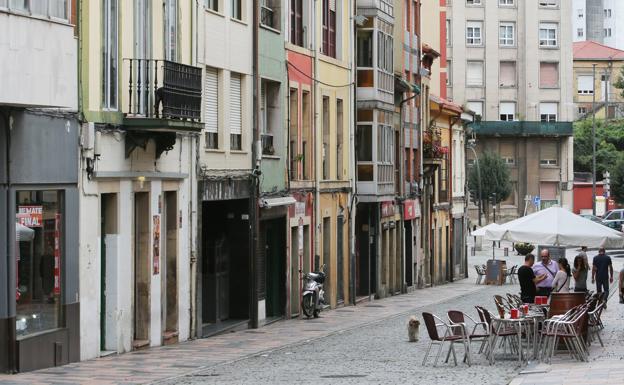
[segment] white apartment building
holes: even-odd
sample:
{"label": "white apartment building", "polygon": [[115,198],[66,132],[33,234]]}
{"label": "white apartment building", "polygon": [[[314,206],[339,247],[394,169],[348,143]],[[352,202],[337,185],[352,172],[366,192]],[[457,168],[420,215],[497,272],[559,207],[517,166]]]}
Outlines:
{"label": "white apartment building", "polygon": [[[572,152],[573,89],[572,75],[571,2],[560,0],[454,0],[447,8],[447,48],[449,63],[448,97],[456,103],[465,105],[477,114],[477,122],[472,125],[477,141],[478,152],[491,151],[499,153],[509,164],[514,187],[511,196],[501,204],[499,211],[505,217],[513,218],[524,213],[526,195],[542,197],[542,208],[555,203],[571,207],[573,171]],[[469,164],[474,161],[468,152]]]}
{"label": "white apartment building", "polygon": [[624,26],[617,24],[624,16],[624,1],[618,0],[573,0],[573,7],[571,16],[572,26],[573,42],[590,40],[615,48],[624,49]]}

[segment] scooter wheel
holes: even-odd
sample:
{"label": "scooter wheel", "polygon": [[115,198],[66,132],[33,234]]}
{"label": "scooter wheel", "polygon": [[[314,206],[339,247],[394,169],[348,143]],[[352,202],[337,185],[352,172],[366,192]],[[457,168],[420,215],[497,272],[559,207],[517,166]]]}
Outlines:
{"label": "scooter wheel", "polygon": [[314,308],[315,308],[315,304],[314,295],[312,294],[307,294],[303,296],[301,304],[303,314],[308,318],[312,317],[316,312]]}

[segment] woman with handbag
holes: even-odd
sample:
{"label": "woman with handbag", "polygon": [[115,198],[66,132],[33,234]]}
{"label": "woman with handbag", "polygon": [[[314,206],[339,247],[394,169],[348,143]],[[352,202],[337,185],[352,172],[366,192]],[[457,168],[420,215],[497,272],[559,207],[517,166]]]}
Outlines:
{"label": "woman with handbag", "polygon": [[553,292],[566,293],[570,292],[570,282],[571,272],[569,264],[565,257],[561,257],[558,261],[559,270],[556,274],[553,280]]}

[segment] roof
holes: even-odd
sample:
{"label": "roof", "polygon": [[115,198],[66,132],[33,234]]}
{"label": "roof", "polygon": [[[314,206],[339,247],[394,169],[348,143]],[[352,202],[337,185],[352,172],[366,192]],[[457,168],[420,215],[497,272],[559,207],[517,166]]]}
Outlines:
{"label": "roof", "polygon": [[573,60],[624,60],[624,51],[614,48],[592,41],[582,41],[573,43]]}
{"label": "roof", "polygon": [[434,94],[430,93],[429,97],[430,101],[431,101],[443,107],[444,108],[455,111],[455,112],[459,113],[463,112],[463,109],[461,105],[452,102],[438,96]]}

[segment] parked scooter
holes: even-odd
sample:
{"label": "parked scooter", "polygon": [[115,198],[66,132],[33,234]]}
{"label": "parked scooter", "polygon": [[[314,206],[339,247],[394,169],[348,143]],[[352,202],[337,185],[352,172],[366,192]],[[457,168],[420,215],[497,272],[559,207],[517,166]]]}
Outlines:
{"label": "parked scooter", "polygon": [[[320,312],[325,303],[323,286],[326,276],[325,271],[325,265],[322,265],[320,271],[316,272],[311,272],[303,274],[304,286],[301,305],[304,315],[309,318],[311,317],[318,318]],[[299,272],[302,273],[301,269]]]}

